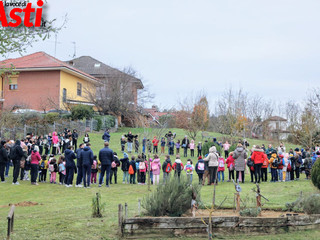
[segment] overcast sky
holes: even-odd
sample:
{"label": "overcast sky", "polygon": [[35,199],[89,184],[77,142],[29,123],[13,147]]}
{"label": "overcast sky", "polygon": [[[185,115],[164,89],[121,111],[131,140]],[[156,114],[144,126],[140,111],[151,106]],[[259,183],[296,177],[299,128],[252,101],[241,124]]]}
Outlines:
{"label": "overcast sky", "polygon": [[[202,90],[207,92],[211,107],[222,92],[231,86],[236,89],[241,87],[252,95],[259,94],[275,101],[283,101],[291,99],[301,101],[308,89],[319,86],[320,20],[320,0],[314,0],[170,0],[48,0],[49,18],[56,18],[61,21],[64,15],[68,13],[68,21],[65,29],[59,32],[56,57],[62,60],[71,59],[74,53],[74,45],[70,42],[76,42],[76,57],[88,55],[114,67],[133,66],[150,86],[151,90],[156,96],[153,102],[163,108],[168,108],[175,105],[179,97],[182,98],[188,94]],[[54,56],[54,37],[42,43],[36,43],[28,52],[44,51]],[[13,53],[10,57],[16,57]]]}

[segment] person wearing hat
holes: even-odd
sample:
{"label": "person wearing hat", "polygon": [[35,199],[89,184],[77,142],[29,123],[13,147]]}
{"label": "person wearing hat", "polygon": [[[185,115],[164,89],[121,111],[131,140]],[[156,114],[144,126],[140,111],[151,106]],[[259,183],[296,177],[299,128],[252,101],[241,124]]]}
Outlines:
{"label": "person wearing hat", "polygon": [[121,165],[121,169],[123,172],[123,184],[129,184],[129,172],[128,174],[130,162],[129,161],[129,157],[127,153],[125,151],[124,153],[124,158],[120,159]]}

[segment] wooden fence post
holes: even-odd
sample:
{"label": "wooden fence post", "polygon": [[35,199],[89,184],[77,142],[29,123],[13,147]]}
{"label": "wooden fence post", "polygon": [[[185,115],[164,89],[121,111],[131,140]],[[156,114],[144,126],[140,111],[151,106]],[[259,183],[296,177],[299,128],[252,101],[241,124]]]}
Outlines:
{"label": "wooden fence post", "polygon": [[139,199],[138,202],[138,213],[140,217],[141,215],[141,199]]}
{"label": "wooden fence post", "polygon": [[118,207],[118,233],[121,237],[123,234],[123,208],[122,204],[119,204]]}
{"label": "wooden fence post", "polygon": [[129,204],[125,203],[125,219],[129,218],[128,217],[128,205]]}
{"label": "wooden fence post", "polygon": [[7,218],[8,220],[7,238],[7,240],[11,239],[10,238],[11,233],[13,232],[14,222],[14,211],[15,207],[16,206],[12,205],[9,213]]}

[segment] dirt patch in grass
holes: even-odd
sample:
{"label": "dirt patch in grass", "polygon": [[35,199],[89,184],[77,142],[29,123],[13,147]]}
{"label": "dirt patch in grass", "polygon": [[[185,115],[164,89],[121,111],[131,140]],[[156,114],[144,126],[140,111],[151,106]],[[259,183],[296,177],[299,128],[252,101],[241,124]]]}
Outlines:
{"label": "dirt patch in grass", "polygon": [[0,208],[4,208],[9,207],[13,205],[15,205],[17,207],[27,207],[39,205],[43,205],[42,204],[35,202],[27,201],[23,201],[25,202],[14,203],[16,204],[11,204],[11,203],[7,205],[0,205]]}

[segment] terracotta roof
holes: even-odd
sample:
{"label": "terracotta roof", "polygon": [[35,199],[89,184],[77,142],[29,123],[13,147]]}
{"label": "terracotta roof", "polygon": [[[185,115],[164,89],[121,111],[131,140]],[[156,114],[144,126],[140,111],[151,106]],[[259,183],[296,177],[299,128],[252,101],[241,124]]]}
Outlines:
{"label": "terracotta roof", "polygon": [[102,62],[93,58],[90,56],[81,56],[81,57],[66,61],[66,63],[87,73],[95,77],[100,78],[117,78],[122,77],[128,79],[129,79],[137,84],[140,89],[144,88],[143,84],[141,80],[124,72],[117,69],[109,66]]}
{"label": "terracotta roof", "polygon": [[279,116],[273,116],[269,118],[264,121],[286,121],[288,120]]}
{"label": "terracotta roof", "polygon": [[53,69],[67,69],[78,74],[82,75],[95,81],[100,82],[99,80],[92,76],[56,58],[55,58],[48,54],[44,52],[36,52],[36,53],[13,59],[8,59],[0,62],[0,68],[9,68],[13,65],[14,68],[18,71],[28,70],[35,69],[39,70],[43,69],[47,70],[52,68]]}

